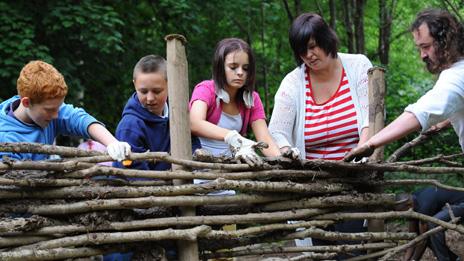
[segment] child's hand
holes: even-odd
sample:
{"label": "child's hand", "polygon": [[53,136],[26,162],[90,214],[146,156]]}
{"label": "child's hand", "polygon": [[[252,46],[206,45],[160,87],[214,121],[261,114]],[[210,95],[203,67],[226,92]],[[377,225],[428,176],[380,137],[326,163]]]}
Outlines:
{"label": "child's hand", "polygon": [[243,161],[251,166],[262,166],[263,162],[260,156],[254,151],[254,147],[259,144],[251,140],[247,139],[240,135],[237,131],[233,130],[228,133],[225,137],[224,140],[230,147],[232,154],[234,158],[239,159]]}
{"label": "child's hand", "polygon": [[131,146],[126,142],[122,142],[116,141],[117,142],[110,143],[107,147],[107,151],[109,155],[113,158],[113,160],[121,161],[125,159],[130,154],[131,150]]}

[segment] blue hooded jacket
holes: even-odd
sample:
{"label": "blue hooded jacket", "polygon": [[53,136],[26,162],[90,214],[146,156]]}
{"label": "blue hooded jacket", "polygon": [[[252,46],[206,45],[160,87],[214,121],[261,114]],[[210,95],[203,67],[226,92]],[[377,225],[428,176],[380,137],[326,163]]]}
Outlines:
{"label": "blue hooded jacket", "polygon": [[[142,153],[147,151],[158,152],[170,152],[170,142],[169,119],[168,117],[161,117],[150,112],[142,106],[135,92],[129,99],[122,113],[122,118],[117,127],[115,136],[120,141],[128,142],[131,146],[132,152]],[[133,161],[130,168],[134,169],[149,170],[167,170],[171,168],[170,164],[163,162]],[[192,150],[202,147],[197,137],[192,137]],[[125,167],[119,162],[114,162],[113,166],[121,168]]]}
{"label": "blue hooded jacket", "polygon": [[[63,103],[59,109],[58,118],[51,121],[45,129],[35,124],[28,124],[8,115],[12,103],[19,101],[19,96],[14,96],[0,104],[0,142],[33,142],[51,145],[59,134],[70,136],[79,136],[88,139],[89,138],[88,128],[92,123],[99,122],[81,108],[76,108],[72,105]],[[48,158],[48,155],[42,154],[20,153],[0,152],[0,158],[4,155],[8,156],[12,159],[21,160],[43,160]]]}

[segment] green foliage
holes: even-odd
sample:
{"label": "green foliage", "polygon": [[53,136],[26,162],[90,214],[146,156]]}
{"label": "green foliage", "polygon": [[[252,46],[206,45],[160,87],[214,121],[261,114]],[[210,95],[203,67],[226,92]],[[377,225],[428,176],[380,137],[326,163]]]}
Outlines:
{"label": "green foliage", "polygon": [[0,96],[4,99],[16,93],[16,79],[19,74],[20,69],[23,67],[25,61],[36,59],[40,59],[49,62],[53,62],[53,58],[49,55],[49,48],[45,45],[39,44],[35,42],[35,32],[32,20],[29,16],[25,16],[18,10],[13,8],[8,3],[0,2],[0,21],[2,21],[0,27],[0,35],[2,36],[0,39],[0,78],[4,86],[0,90]]}
{"label": "green foliage", "polygon": [[[52,0],[48,1],[0,1],[0,79],[4,85],[0,90],[1,100],[16,94],[15,83],[21,67],[29,61],[39,59],[52,63],[65,77],[70,90],[67,102],[82,106],[90,113],[106,124],[110,130],[114,130],[119,120],[124,105],[133,90],[132,79],[132,67],[141,57],[152,53],[165,56],[165,35],[173,33],[183,34],[187,39],[186,49],[189,62],[189,80],[191,88],[197,83],[211,77],[211,61],[216,43],[225,37],[240,37],[249,42],[253,48],[257,58],[257,88],[263,100],[272,112],[274,95],[283,77],[296,66],[288,42],[288,30],[290,22],[282,1],[256,0],[216,1],[192,0],[120,1],[93,1]],[[424,66],[418,55],[408,29],[417,12],[426,7],[451,8],[441,0],[413,1],[390,1],[388,6],[395,2],[390,50],[390,63],[386,65],[387,97],[387,123],[402,113],[405,107],[416,100],[434,85],[435,78],[424,70]],[[381,64],[378,59],[379,11],[378,1],[366,1],[364,23],[366,54],[375,65]],[[460,151],[455,133],[450,130],[427,144],[414,149],[409,158],[423,158],[441,153],[448,154]],[[347,51],[346,30],[343,21],[344,14],[341,1],[336,1],[336,30],[341,42],[340,51]],[[317,12],[329,20],[329,0],[315,1],[301,1],[302,12]],[[464,7],[461,0],[445,1],[454,5],[453,12],[464,16]],[[386,147],[386,155],[390,154],[408,139],[415,137],[411,136]],[[295,16],[295,1],[288,1],[291,13]],[[458,182],[456,178],[449,178],[446,182]],[[269,96],[264,97],[266,85]]]}

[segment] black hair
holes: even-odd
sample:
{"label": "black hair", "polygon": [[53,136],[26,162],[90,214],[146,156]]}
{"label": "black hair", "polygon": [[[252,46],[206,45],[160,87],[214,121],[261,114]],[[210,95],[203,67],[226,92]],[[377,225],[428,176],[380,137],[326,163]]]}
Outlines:
{"label": "black hair", "polygon": [[317,46],[321,48],[328,55],[334,58],[337,56],[339,40],[336,34],[324,20],[322,17],[314,13],[303,13],[294,20],[289,31],[289,41],[296,61],[299,66],[304,62],[300,57],[306,55],[308,47],[308,43],[310,40],[314,40]]}

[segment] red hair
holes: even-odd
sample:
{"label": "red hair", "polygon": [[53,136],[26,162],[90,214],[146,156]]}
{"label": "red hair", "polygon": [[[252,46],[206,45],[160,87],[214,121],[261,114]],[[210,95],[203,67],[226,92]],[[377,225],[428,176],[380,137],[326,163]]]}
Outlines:
{"label": "red hair", "polygon": [[41,61],[31,61],[22,68],[17,83],[17,90],[20,97],[29,97],[32,103],[40,103],[45,100],[57,98],[63,98],[66,96],[68,89],[63,76],[58,70],[48,63]]}

